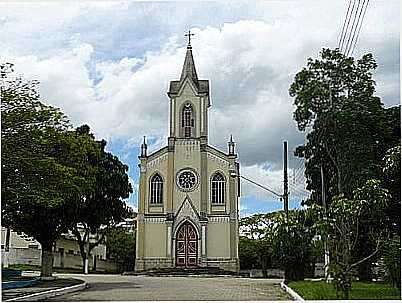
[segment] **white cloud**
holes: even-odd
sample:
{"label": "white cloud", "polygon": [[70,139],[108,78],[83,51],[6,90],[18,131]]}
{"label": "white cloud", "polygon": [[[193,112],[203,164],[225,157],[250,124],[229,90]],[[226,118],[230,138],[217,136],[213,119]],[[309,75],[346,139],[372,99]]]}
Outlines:
{"label": "white cloud", "polygon": [[[192,24],[204,24],[194,27],[193,51],[199,77],[211,81],[212,106],[209,113],[210,129],[210,143],[224,149],[229,135],[233,133],[242,165],[242,172],[263,184],[268,184],[281,193],[282,140],[289,140],[289,156],[295,146],[303,141],[292,120],[293,102],[287,92],[294,75],[306,62],[308,56],[316,57],[322,46],[334,47],[337,43],[338,35],[346,10],[344,3],[307,1],[295,2],[258,2],[254,7],[241,2],[225,8],[213,3],[153,4],[119,3],[52,5],[41,6],[34,4],[23,6],[16,4],[7,6],[8,18],[0,19],[0,35],[6,46],[0,53],[0,59],[14,62],[16,70],[23,73],[28,78],[38,78],[41,82],[40,89],[43,97],[48,103],[62,108],[75,124],[88,123],[98,136],[108,140],[112,137],[125,140],[128,146],[140,143],[144,134],[151,139],[150,152],[165,144],[168,128],[168,98],[166,94],[169,81],[179,78],[185,52],[184,41],[176,36]],[[395,79],[395,57],[399,56],[394,47],[399,35],[399,21],[395,21],[397,1],[373,4],[365,20],[357,53],[372,49],[379,58],[378,76],[381,87],[377,90],[385,96],[399,97],[399,79]],[[134,55],[136,47],[140,48],[160,32],[164,33],[162,45]],[[132,55],[115,58],[114,54],[124,47],[133,47]],[[266,195],[244,184],[244,194]],[[143,36],[129,42],[131,32],[128,28]],[[159,7],[176,7],[167,16],[165,11],[157,11]],[[267,172],[262,165],[268,161],[272,168]],[[24,55],[24,46],[31,51],[33,55]],[[143,16],[161,21],[154,24]],[[32,19],[27,18],[31,9],[35,12]],[[99,56],[99,52],[109,54],[110,58]],[[387,41],[379,40],[386,33]],[[216,8],[216,15],[208,14]]]}

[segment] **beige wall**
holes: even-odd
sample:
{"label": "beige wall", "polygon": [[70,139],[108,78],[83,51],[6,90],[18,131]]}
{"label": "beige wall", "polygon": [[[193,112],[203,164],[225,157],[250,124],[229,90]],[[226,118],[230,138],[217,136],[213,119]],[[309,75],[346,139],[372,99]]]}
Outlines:
{"label": "beige wall", "polygon": [[[37,248],[41,249],[41,245],[36,240],[31,237],[29,237],[23,233],[21,232],[11,231],[10,236],[10,247],[17,248],[27,248],[31,246],[37,246]],[[1,228],[1,241],[2,249],[6,241],[6,228],[2,227]]]}
{"label": "beige wall", "polygon": [[209,223],[207,227],[207,256],[211,258],[230,258],[230,233],[229,235],[230,226],[228,222],[226,223]]}
{"label": "beige wall", "polygon": [[[169,153],[165,152],[152,159],[149,160],[146,165],[147,169],[146,174],[146,184],[147,188],[145,198],[146,212],[153,211],[149,209],[150,193],[150,180],[154,174],[159,173],[164,180],[163,195],[163,203],[166,208],[167,188],[166,184],[167,172],[167,159]],[[164,212],[164,209],[159,209],[159,207],[152,210],[155,212]]]}
{"label": "beige wall", "polygon": [[145,253],[147,257],[166,257],[166,229],[165,224],[153,223],[145,224]]}
{"label": "beige wall", "polygon": [[[35,248],[41,251],[41,245],[36,240],[31,237],[26,236],[24,233],[12,231],[10,235],[10,249],[13,248],[19,249],[28,248]],[[55,251],[59,251],[59,248],[63,248],[65,253],[72,251],[71,254],[79,255],[80,254],[79,250],[79,246],[77,241],[72,239],[61,238],[56,241]],[[103,243],[93,248],[91,253],[98,256],[102,259],[106,259],[106,247]],[[1,232],[1,239],[2,249],[5,244],[6,234],[6,228],[2,227]],[[21,252],[24,250],[20,250]]]}
{"label": "beige wall", "polygon": [[[200,208],[200,201],[201,197],[200,184],[200,164],[201,166],[200,147],[199,140],[180,140],[176,142],[175,146],[174,161],[174,182],[173,189],[174,187],[173,196],[173,210],[176,212],[187,195],[188,195],[193,204],[198,211]],[[181,170],[186,168],[190,168],[194,170],[197,174],[198,180],[198,185],[194,190],[190,191],[184,191],[180,190],[176,183],[176,179],[177,173]]]}

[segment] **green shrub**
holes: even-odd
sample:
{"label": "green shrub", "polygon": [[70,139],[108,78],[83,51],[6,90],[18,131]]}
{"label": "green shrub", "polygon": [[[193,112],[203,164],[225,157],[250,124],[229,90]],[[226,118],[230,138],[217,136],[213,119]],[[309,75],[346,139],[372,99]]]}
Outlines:
{"label": "green shrub", "polygon": [[400,236],[395,236],[395,237],[387,241],[384,246],[383,251],[383,267],[385,274],[384,280],[391,284],[395,287],[401,288],[401,241]]}

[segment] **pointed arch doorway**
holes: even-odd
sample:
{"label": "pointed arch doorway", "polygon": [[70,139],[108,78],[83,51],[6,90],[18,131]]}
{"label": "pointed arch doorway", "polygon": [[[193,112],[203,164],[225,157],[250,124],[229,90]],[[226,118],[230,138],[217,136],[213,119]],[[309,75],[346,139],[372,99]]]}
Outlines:
{"label": "pointed arch doorway", "polygon": [[177,232],[176,241],[176,267],[193,267],[197,266],[197,260],[198,242],[197,233],[193,225],[187,221],[182,224],[179,228]]}

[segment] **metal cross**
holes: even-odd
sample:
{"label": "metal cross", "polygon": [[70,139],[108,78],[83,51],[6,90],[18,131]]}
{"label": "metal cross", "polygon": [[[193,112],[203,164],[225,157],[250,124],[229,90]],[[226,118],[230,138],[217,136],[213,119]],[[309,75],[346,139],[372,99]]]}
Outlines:
{"label": "metal cross", "polygon": [[195,35],[196,34],[192,34],[190,31],[190,29],[187,34],[184,35],[188,37],[188,45],[191,45],[191,36]]}

